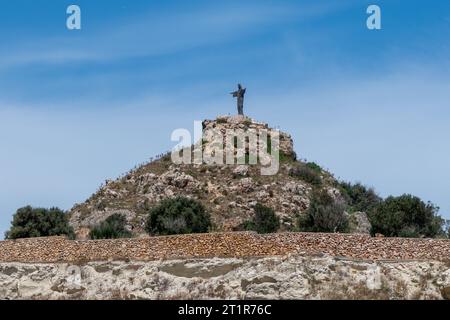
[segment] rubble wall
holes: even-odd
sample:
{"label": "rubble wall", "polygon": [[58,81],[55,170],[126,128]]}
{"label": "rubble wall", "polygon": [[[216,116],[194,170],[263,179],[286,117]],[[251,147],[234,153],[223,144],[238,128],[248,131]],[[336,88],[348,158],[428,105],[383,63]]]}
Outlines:
{"label": "rubble wall", "polygon": [[359,259],[378,260],[406,260],[411,259],[445,261],[450,261],[450,240],[427,239],[387,238],[377,238],[366,235],[350,234],[312,233],[280,233],[261,235],[251,232],[230,232],[228,233],[213,233],[121,239],[89,240],[69,240],[63,237],[34,238],[0,241],[0,262],[21,262],[26,263],[39,262],[43,263],[87,261],[122,260],[148,261],[163,259],[192,258],[225,257],[231,258],[269,256],[282,256],[305,253],[314,254],[325,254]]}

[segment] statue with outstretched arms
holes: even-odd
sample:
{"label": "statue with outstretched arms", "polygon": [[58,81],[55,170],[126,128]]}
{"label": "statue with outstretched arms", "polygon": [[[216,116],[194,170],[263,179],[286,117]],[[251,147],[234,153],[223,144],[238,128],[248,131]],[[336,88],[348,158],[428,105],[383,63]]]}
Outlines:
{"label": "statue with outstretched arms", "polygon": [[246,88],[242,88],[241,84],[238,84],[238,90],[230,93],[231,94],[235,97],[237,98],[237,105],[238,113],[239,115],[243,115],[243,109],[244,97],[246,90]]}

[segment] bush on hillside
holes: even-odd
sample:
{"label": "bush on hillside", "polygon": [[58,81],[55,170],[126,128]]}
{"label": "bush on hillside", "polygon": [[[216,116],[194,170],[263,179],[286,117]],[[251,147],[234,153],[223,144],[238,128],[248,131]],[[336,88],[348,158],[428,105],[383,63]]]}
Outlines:
{"label": "bush on hillside", "polygon": [[322,172],[322,169],[317,163],[313,162],[307,162],[306,161],[305,166],[315,171],[319,174]]}
{"label": "bush on hillside", "polygon": [[339,182],[339,188],[346,201],[350,207],[353,211],[357,211],[368,212],[382,201],[382,198],[377,195],[373,188],[368,188],[360,183],[353,184],[349,182]]}
{"label": "bush on hillside", "polygon": [[126,228],[126,219],[124,215],[116,213],[110,216],[99,224],[90,230],[90,235],[91,239],[105,239],[126,238],[130,238],[133,234],[128,230]]}
{"label": "bush on hillside", "polygon": [[289,175],[300,179],[306,182],[316,186],[320,185],[322,181],[320,174],[322,172],[312,165],[304,164],[302,163],[298,165],[293,167],[289,170]]}
{"label": "bush on hillside", "polygon": [[252,230],[261,233],[272,233],[277,231],[280,226],[280,222],[279,218],[275,213],[273,209],[263,205],[259,203],[257,203],[254,209],[255,215],[253,219],[245,222],[244,225],[244,229],[248,230]]}
{"label": "bush on hillside", "polygon": [[32,208],[30,205],[17,210],[13,217],[10,230],[5,233],[5,239],[11,239],[37,237],[64,235],[74,239],[74,233],[73,228],[69,225],[67,213],[57,208],[52,208],[48,209],[44,208]]}
{"label": "bush on hillside", "polygon": [[349,226],[348,216],[345,212],[346,207],[344,203],[333,199],[325,190],[317,190],[313,192],[309,207],[304,214],[299,216],[297,224],[300,231],[309,232],[348,232]]}
{"label": "bush on hillside", "polygon": [[380,233],[386,236],[397,237],[436,237],[445,236],[444,226],[446,221],[438,214],[439,208],[430,203],[424,203],[420,198],[406,194],[398,197],[391,196],[387,198],[374,207],[369,213],[369,218],[372,225],[372,234]]}
{"label": "bush on hillside", "polygon": [[192,199],[180,196],[180,197],[162,200],[160,204],[150,210],[147,220],[145,228],[149,234],[160,235],[195,233],[203,233],[208,232],[208,230],[211,225],[211,219],[209,214],[201,203]]}

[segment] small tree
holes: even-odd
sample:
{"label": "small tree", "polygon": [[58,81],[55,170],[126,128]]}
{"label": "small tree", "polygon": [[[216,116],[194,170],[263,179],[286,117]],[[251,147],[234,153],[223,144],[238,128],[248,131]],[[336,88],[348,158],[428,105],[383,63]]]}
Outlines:
{"label": "small tree", "polygon": [[124,238],[128,238],[132,236],[132,233],[126,229],[126,217],[122,214],[117,213],[110,216],[92,229],[90,233],[91,239],[105,239]]}
{"label": "small tree", "polygon": [[253,230],[259,233],[272,233],[277,231],[280,226],[280,222],[279,218],[275,213],[273,209],[265,206],[259,203],[257,203],[254,209],[255,215],[253,219],[245,222],[243,225],[245,230]]}
{"label": "small tree", "polygon": [[52,208],[48,209],[42,208],[32,208],[30,205],[17,210],[13,217],[10,230],[5,233],[5,238],[10,239],[51,236],[64,235],[74,239],[74,233],[73,228],[69,225],[67,213],[57,208]]}
{"label": "small tree", "polygon": [[372,225],[372,234],[380,233],[386,236],[401,237],[431,237],[444,236],[444,230],[445,220],[438,215],[439,208],[430,203],[424,203],[420,198],[406,194],[398,197],[391,196],[373,208],[369,213],[369,219]]}
{"label": "small tree", "polygon": [[311,232],[348,232],[349,224],[348,218],[344,211],[346,207],[344,203],[333,199],[327,192],[326,190],[315,190],[311,198],[310,205],[306,212],[298,217],[298,227],[300,231]]}
{"label": "small tree", "polygon": [[195,200],[180,196],[175,198],[162,200],[160,204],[150,210],[146,223],[145,229],[150,234],[168,235],[173,234],[200,233],[208,232],[208,230],[211,225],[211,221],[209,213],[207,213],[203,205],[199,202]]}
{"label": "small tree", "polygon": [[359,211],[368,212],[376,206],[382,201],[382,198],[377,195],[373,188],[368,188],[360,183],[353,184],[348,182],[340,182],[339,185],[342,194],[345,198],[350,207],[355,211]]}

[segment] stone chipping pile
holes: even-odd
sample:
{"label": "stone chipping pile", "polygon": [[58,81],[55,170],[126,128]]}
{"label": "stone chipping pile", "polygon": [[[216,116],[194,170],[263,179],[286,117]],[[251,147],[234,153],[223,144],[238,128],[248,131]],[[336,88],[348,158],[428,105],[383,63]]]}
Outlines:
{"label": "stone chipping pile", "polygon": [[0,241],[0,262],[47,263],[128,260],[144,261],[195,258],[220,257],[248,257],[281,256],[300,254],[324,254],[358,259],[375,260],[431,260],[450,261],[450,240],[427,239],[389,238],[376,238],[365,235],[351,234],[297,233],[281,233],[262,235],[251,232],[229,232],[227,233],[216,233],[164,236],[124,239],[92,240],[69,240],[63,237],[34,238]]}

